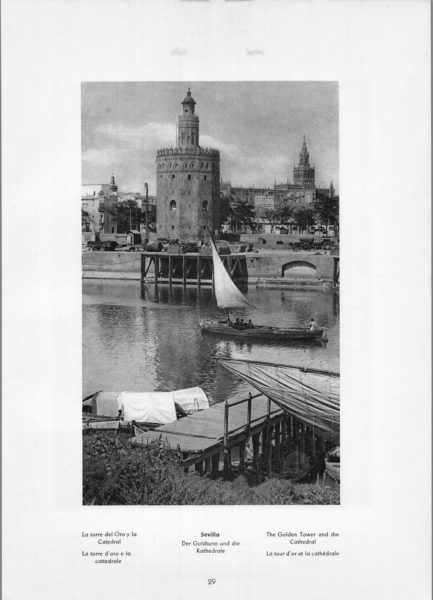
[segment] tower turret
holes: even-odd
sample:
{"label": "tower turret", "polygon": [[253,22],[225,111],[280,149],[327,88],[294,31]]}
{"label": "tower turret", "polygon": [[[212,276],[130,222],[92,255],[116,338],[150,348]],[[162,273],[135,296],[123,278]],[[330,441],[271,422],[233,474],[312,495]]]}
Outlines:
{"label": "tower turret", "polygon": [[116,193],[118,189],[118,187],[116,184],[114,175],[113,173],[111,177],[110,188],[110,192],[112,193]]}
{"label": "tower turret", "polygon": [[313,188],[315,184],[315,171],[314,167],[311,167],[309,161],[309,154],[305,138],[305,135],[304,135],[302,147],[299,156],[299,162],[298,166],[295,166],[293,171],[294,173],[294,184],[301,185],[305,188]]}
{"label": "tower turret", "polygon": [[180,148],[195,147],[199,147],[199,120],[198,116],[194,114],[196,101],[192,98],[190,88],[188,88],[187,94],[182,103],[182,114],[178,117],[177,134],[177,146]]}
{"label": "tower turret", "polygon": [[308,149],[306,143],[305,136],[304,134],[303,140],[303,144],[300,153],[299,157],[300,157],[299,165],[303,165],[309,167],[309,156]]}

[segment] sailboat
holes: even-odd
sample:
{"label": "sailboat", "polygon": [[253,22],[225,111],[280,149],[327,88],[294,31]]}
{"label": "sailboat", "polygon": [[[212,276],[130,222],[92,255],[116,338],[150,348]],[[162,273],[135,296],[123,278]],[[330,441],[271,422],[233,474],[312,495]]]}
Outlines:
{"label": "sailboat", "polygon": [[278,327],[258,325],[236,328],[230,318],[230,309],[237,308],[256,308],[236,286],[226,269],[211,238],[210,242],[212,251],[214,279],[214,288],[218,309],[227,309],[227,320],[220,322],[209,322],[201,324],[201,329],[205,333],[248,339],[257,339],[287,341],[293,340],[302,341],[317,341],[326,339],[326,328],[318,327],[314,329],[307,327]]}

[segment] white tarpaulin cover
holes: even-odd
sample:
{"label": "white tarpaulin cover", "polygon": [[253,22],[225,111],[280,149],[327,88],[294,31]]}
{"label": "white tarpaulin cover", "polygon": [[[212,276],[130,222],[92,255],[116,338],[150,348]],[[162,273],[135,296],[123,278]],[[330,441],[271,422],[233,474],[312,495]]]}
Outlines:
{"label": "white tarpaulin cover", "polygon": [[164,424],[173,422],[177,420],[175,406],[173,396],[173,392],[150,392],[145,393],[133,392],[120,392],[117,399],[118,410],[122,410],[123,416],[125,421],[130,421],[134,420],[140,422],[159,423]]}
{"label": "white tarpaulin cover", "polygon": [[340,405],[340,375],[336,373],[296,367],[251,361],[228,359],[221,359],[220,362],[223,366],[249,383],[300,421],[311,427],[315,428],[327,439],[335,442],[339,441]]}
{"label": "white tarpaulin cover", "polygon": [[132,421],[164,424],[177,421],[175,403],[182,407],[185,412],[192,413],[209,407],[209,403],[205,393],[200,387],[168,392],[118,392],[102,391],[97,394],[92,401],[94,414],[109,417],[117,417],[120,409],[125,421]]}
{"label": "white tarpaulin cover", "polygon": [[203,390],[199,387],[198,387],[175,391],[173,393],[174,397],[174,401],[178,404],[188,413],[190,413],[209,408],[209,403],[206,395]]}

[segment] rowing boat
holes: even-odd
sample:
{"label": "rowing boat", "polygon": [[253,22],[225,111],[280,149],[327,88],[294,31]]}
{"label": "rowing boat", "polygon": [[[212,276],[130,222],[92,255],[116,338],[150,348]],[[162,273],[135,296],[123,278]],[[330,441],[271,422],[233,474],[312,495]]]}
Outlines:
{"label": "rowing boat", "polygon": [[202,322],[201,325],[202,332],[212,334],[249,339],[263,339],[285,341],[291,340],[308,341],[318,341],[326,339],[326,328],[318,328],[311,330],[306,327],[285,327],[255,326],[253,328],[237,329],[227,323],[214,323],[210,322],[206,323]]}

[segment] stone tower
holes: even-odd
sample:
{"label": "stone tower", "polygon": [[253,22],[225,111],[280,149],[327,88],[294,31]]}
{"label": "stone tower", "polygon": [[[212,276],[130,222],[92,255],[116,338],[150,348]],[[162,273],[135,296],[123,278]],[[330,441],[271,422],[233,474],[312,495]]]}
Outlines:
{"label": "stone tower", "polygon": [[157,173],[157,238],[179,239],[181,241],[196,241],[209,238],[209,229],[214,235],[219,227],[219,211],[220,177],[219,171],[220,155],[218,150],[210,148],[201,148],[199,144],[199,118],[195,113],[196,103],[189,89],[182,103],[182,114],[178,117],[176,141],[176,147],[158,150],[156,159]]}
{"label": "stone tower", "polygon": [[299,156],[299,165],[294,167],[293,177],[295,185],[301,185],[305,191],[304,200],[306,203],[310,203],[314,201],[315,191],[315,168],[310,166],[308,149],[306,143],[305,136],[303,137],[303,144]]}

